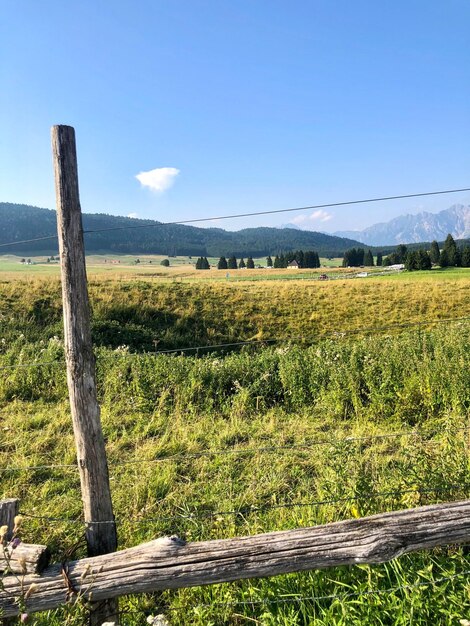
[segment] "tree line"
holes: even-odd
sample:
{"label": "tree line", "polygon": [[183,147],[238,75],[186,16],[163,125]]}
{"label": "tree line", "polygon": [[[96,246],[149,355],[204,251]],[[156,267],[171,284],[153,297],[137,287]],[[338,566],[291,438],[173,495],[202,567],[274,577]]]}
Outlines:
{"label": "tree line", "polygon": [[[318,253],[313,250],[309,250],[305,251],[301,250],[296,250],[298,251],[280,254],[275,256],[274,262],[271,264],[275,268],[288,268],[286,267],[295,260],[300,268],[320,268],[320,259]],[[269,264],[271,257],[268,257],[267,262]]]}
{"label": "tree line", "polygon": [[[395,251],[384,257],[381,252],[377,252],[376,266],[389,266],[403,264],[408,271],[419,270],[429,270],[432,266],[449,267],[470,267],[470,245],[459,247],[449,233],[441,250],[437,241],[432,241],[429,251],[423,248],[410,250],[403,244],[398,245]],[[371,250],[366,250],[362,248],[351,248],[344,253],[343,262],[343,267],[351,267],[374,266],[374,259]]]}
{"label": "tree line", "polygon": [[387,256],[384,260],[384,265],[392,265],[396,263],[403,263],[406,269],[410,271],[417,270],[430,270],[432,266],[449,267],[470,267],[470,245],[459,247],[456,243],[451,234],[448,234],[441,250],[437,241],[432,241],[429,250],[422,249],[414,250],[408,250],[405,245],[398,246],[396,251]]}
{"label": "tree line", "polygon": [[[280,268],[286,268],[295,260],[300,268],[320,268],[320,259],[318,253],[313,250],[296,250],[298,251],[283,253],[274,257],[274,261],[270,254],[266,260],[267,267]],[[233,255],[228,258],[221,256],[217,264],[217,269],[222,270],[241,269],[245,268],[250,269],[255,269],[255,264],[252,256],[248,256],[246,263],[243,257],[239,260]],[[210,269],[210,265],[208,261],[207,257],[198,257],[196,264],[196,269]]]}

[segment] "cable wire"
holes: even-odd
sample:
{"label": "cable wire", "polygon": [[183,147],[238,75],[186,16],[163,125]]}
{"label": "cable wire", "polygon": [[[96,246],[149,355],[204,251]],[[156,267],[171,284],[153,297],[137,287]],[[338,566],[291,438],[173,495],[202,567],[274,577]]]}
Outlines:
{"label": "cable wire", "polygon": [[86,521],[79,519],[46,516],[33,514],[26,511],[20,511],[21,515],[33,519],[47,521],[53,523],[63,523],[87,527],[108,524],[123,524],[127,523],[142,524],[179,521],[184,520],[199,520],[225,516],[243,516],[255,513],[264,513],[275,510],[285,509],[318,507],[360,501],[366,499],[399,496],[412,493],[425,494],[450,493],[455,489],[461,489],[468,486],[459,483],[428,489],[415,488],[380,492],[370,492],[359,495],[342,497],[335,499],[327,499],[308,502],[269,504],[257,506],[247,506],[237,509],[216,511],[204,510],[193,513],[183,513],[152,518],[137,518],[128,516],[124,519],[93,521]]}
{"label": "cable wire", "polygon": [[[235,342],[193,346],[188,347],[167,349],[150,352],[142,352],[130,353],[121,351],[106,355],[98,355],[98,360],[103,360],[121,358],[132,358],[153,356],[208,350],[220,350],[228,347],[245,346],[254,346],[287,342],[293,342],[297,341],[305,343],[305,337],[287,337],[283,338],[271,338],[250,340]],[[389,325],[364,327],[352,329],[343,329],[326,331],[316,336],[314,341],[317,341],[328,338],[341,338],[345,336],[354,335],[364,333],[379,333],[383,331],[389,330],[428,326],[433,324],[454,323],[470,320],[470,316],[465,316],[454,318],[446,318],[399,323]],[[65,365],[65,361],[60,361],[38,361],[0,366],[0,370],[57,365]],[[315,345],[311,342],[306,345]]]}
{"label": "cable wire", "polygon": [[[247,217],[275,214],[299,211],[337,207],[344,206],[371,203],[393,200],[414,198],[426,196],[431,196],[464,192],[470,191],[470,188],[464,188],[427,192],[370,198],[340,202],[311,205],[299,207],[251,212],[227,215],[198,218],[169,222],[156,222],[151,224],[133,225],[95,229],[84,230],[83,233],[88,234],[115,231],[141,229],[160,226],[177,225],[183,225],[211,221],[217,221]],[[55,235],[46,236],[24,240],[1,243],[0,247],[30,243],[58,238],[56,233]]]}
{"label": "cable wire", "polygon": [[[133,465],[152,464],[180,461],[198,458],[231,455],[229,456],[256,454],[275,454],[284,452],[297,451],[306,452],[318,446],[337,446],[357,442],[375,441],[403,437],[433,437],[451,433],[452,434],[470,431],[470,426],[454,429],[445,429],[431,433],[415,431],[400,431],[375,435],[349,436],[343,438],[330,440],[319,440],[298,444],[279,446],[268,446],[256,448],[242,448],[209,450],[197,452],[180,453],[153,459],[139,459],[108,463],[109,469],[111,469]],[[62,469],[78,470],[78,464],[44,464],[25,466],[14,466],[0,467],[0,473]],[[146,442],[153,439],[149,438]]]}

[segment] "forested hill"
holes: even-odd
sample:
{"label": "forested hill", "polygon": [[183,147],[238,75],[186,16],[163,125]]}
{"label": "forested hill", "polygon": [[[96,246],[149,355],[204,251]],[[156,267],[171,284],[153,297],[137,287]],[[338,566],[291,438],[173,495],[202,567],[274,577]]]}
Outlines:
{"label": "forested hill", "polygon": [[[255,256],[273,255],[297,249],[314,249],[322,256],[341,257],[346,249],[360,245],[357,241],[316,232],[284,228],[280,229],[263,227],[245,229],[238,231],[228,231],[218,228],[200,228],[183,225],[167,225],[154,221],[99,214],[83,214],[84,230],[120,228],[124,229],[85,235],[86,253],[108,252],[112,253],[211,256]],[[0,243],[45,237],[56,233],[56,211],[26,205],[0,202]],[[18,253],[24,255],[57,253],[57,241],[52,239],[0,248],[0,253]],[[148,225],[146,228],[134,228]]]}

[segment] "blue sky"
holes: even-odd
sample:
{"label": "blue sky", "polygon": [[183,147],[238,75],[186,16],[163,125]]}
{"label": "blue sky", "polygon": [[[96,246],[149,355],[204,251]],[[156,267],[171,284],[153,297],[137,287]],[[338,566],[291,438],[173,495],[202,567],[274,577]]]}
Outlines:
{"label": "blue sky", "polygon": [[[2,0],[0,7],[0,143],[0,200],[55,208],[49,128],[58,123],[76,127],[82,210],[169,220],[272,209],[457,187],[470,187],[470,3],[466,0],[335,1],[221,0],[81,0],[77,3],[54,0]],[[329,210],[325,213],[306,212],[302,227],[326,231],[361,228],[406,212],[437,211],[457,202],[470,202],[470,193]],[[234,228],[285,223],[296,219],[296,214],[288,214],[206,224]]]}

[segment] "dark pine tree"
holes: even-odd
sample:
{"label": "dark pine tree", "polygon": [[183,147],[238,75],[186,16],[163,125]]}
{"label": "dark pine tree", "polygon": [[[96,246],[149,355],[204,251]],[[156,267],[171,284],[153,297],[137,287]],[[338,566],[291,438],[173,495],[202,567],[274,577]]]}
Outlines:
{"label": "dark pine tree", "polygon": [[443,268],[448,267],[449,267],[450,263],[449,254],[448,252],[444,247],[440,254],[439,266]]}
{"label": "dark pine tree", "polygon": [[406,258],[407,253],[407,249],[406,245],[402,244],[401,244],[396,247],[396,252],[398,259],[398,263],[404,263]]}
{"label": "dark pine tree", "polygon": [[418,268],[418,264],[417,251],[409,251],[406,256],[404,266],[405,264],[405,269],[409,271],[417,270]]}
{"label": "dark pine tree", "polygon": [[373,257],[370,249],[365,253],[364,258],[364,265],[370,267],[374,265]]}
{"label": "dark pine tree", "polygon": [[438,265],[440,261],[440,251],[439,246],[437,241],[433,240],[431,244],[429,253],[430,255],[431,262],[436,265]]}
{"label": "dark pine tree", "polygon": [[360,248],[356,249],[357,248],[353,248],[348,250],[344,253],[343,262],[343,267],[357,267],[365,265],[365,253],[364,249]]}
{"label": "dark pine tree", "polygon": [[246,265],[247,269],[254,269],[254,261],[252,257],[250,255],[247,260],[247,261]]}
{"label": "dark pine tree", "polygon": [[470,267],[470,245],[466,245],[462,250],[461,257],[461,266],[466,268]]}
{"label": "dark pine tree", "polygon": [[376,264],[378,267],[382,266],[383,261],[383,257],[382,252],[379,251],[377,254]]}
{"label": "dark pine tree", "polygon": [[304,267],[307,268],[316,268],[317,266],[317,261],[316,254],[314,250],[307,250],[304,254]]}
{"label": "dark pine tree", "polygon": [[217,267],[220,270],[224,270],[228,269],[228,264],[226,258],[223,256],[219,259]]}
{"label": "dark pine tree", "polygon": [[417,261],[418,269],[421,270],[431,270],[432,268],[432,264],[431,259],[429,253],[425,250],[421,249],[417,251]]}
{"label": "dark pine tree", "polygon": [[227,265],[228,265],[228,269],[237,269],[237,262],[236,257],[232,255],[233,256],[229,257]]}
{"label": "dark pine tree", "polygon": [[454,239],[451,234],[448,234],[443,246],[443,251],[447,251],[447,266],[452,267],[459,265],[460,258],[459,252]]}
{"label": "dark pine tree", "polygon": [[267,264],[267,267],[273,267],[273,261],[271,257],[272,256],[268,256],[266,260]]}
{"label": "dark pine tree", "polygon": [[274,268],[278,269],[282,267],[281,264],[280,257],[277,255],[276,254],[274,261]]}
{"label": "dark pine tree", "polygon": [[303,251],[304,250],[298,250],[297,252],[296,250],[294,257],[295,259],[298,263],[300,268],[302,268],[306,267],[305,264],[305,255]]}
{"label": "dark pine tree", "polygon": [[241,269],[246,267],[246,265],[243,258],[241,258],[238,265],[238,268]]}

